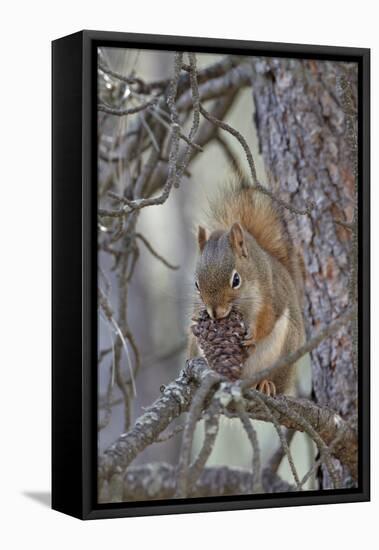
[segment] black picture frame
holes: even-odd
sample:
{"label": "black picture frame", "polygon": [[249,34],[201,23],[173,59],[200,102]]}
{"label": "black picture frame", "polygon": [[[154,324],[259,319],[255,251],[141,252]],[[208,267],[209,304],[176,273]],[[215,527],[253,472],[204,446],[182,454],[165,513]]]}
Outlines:
{"label": "black picture frame", "polygon": [[[53,245],[52,378],[52,508],[82,519],[88,519],[289,506],[366,501],[370,499],[370,191],[370,49],[259,42],[92,31],[86,30],[52,42],[52,115]],[[96,504],[97,431],[97,371],[96,364],[97,324],[96,313],[97,305],[96,186],[97,168],[96,145],[96,89],[96,47],[100,46],[137,48],[290,57],[357,61],[359,69],[359,316],[359,481],[357,489],[310,491],[299,494],[278,494],[114,504]]]}

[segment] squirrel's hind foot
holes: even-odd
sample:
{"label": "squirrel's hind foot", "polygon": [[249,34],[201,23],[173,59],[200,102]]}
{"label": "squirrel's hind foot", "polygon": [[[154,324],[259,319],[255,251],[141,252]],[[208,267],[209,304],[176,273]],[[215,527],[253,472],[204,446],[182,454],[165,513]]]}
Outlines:
{"label": "squirrel's hind foot", "polygon": [[274,397],[276,396],[276,388],[275,384],[271,380],[265,379],[262,380],[256,385],[256,389],[266,395]]}

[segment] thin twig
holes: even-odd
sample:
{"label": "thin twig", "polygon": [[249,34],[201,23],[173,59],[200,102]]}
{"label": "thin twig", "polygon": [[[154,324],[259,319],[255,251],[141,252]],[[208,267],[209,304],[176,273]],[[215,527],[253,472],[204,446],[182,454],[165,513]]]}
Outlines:
{"label": "thin twig", "polygon": [[[98,420],[98,431],[103,430],[109,423],[111,418],[112,410],[112,401],[114,381],[113,377],[114,367],[114,363],[112,363],[110,367],[110,374],[108,383],[107,388],[105,403],[103,407],[105,409],[105,413],[102,420]],[[98,411],[98,415],[100,419],[100,411]]]}
{"label": "thin twig", "polygon": [[103,72],[111,76],[116,79],[131,85],[135,84],[139,93],[150,93],[154,89],[164,89],[167,85],[168,81],[165,79],[148,83],[139,78],[128,76],[123,75],[120,73],[111,69],[103,63],[99,61],[98,64],[98,68]]}
{"label": "thin twig", "polygon": [[[152,108],[149,108],[149,112],[164,126],[169,129],[171,125],[156,111],[160,111],[160,109],[156,106]],[[191,141],[185,134],[180,131],[179,136],[179,137],[191,147],[199,152],[203,152],[204,151],[203,147],[202,147],[196,143]]]}
{"label": "thin twig", "polygon": [[105,357],[111,352],[112,352],[112,348],[110,347],[111,348],[107,348],[100,351],[98,357],[98,364],[100,364]]}
{"label": "thin twig", "polygon": [[208,120],[222,129],[228,132],[236,138],[240,143],[244,150],[250,167],[252,179],[254,186],[260,187],[257,177],[255,163],[252,154],[248,145],[246,141],[242,135],[236,130],[225,122],[218,119],[211,114],[200,104],[199,108],[202,115]]}
{"label": "thin twig", "polygon": [[158,153],[160,152],[160,148],[154,133],[147,122],[146,121],[143,113],[142,113],[138,116],[140,116],[141,122],[149,136],[152,143],[155,149]]}
{"label": "thin twig", "polygon": [[115,332],[119,337],[122,343],[127,359],[130,375],[132,387],[134,395],[137,395],[133,370],[130,356],[128,347],[125,338],[119,325],[114,317],[113,311],[106,297],[100,288],[98,290],[98,297],[99,303],[111,325],[113,326]]}
{"label": "thin twig", "polygon": [[[124,197],[124,211],[129,212],[133,210],[139,210],[145,207],[155,205],[161,205],[168,199],[171,189],[177,182],[177,169],[179,149],[179,137],[180,129],[178,112],[176,106],[176,99],[178,83],[180,73],[183,54],[178,51],[175,55],[175,61],[174,76],[171,82],[170,89],[167,100],[170,111],[172,132],[170,152],[169,155],[168,177],[160,195],[154,198],[143,198],[129,201]],[[155,151],[154,160],[157,153]],[[150,163],[152,168],[154,163]]]}
{"label": "thin twig", "polygon": [[228,142],[220,132],[218,132],[216,136],[216,141],[221,147],[228,161],[232,167],[235,172],[238,173],[241,171],[241,167],[239,161],[237,157],[234,153]]}
{"label": "thin twig", "polygon": [[[192,143],[200,124],[200,103],[198,85],[197,80],[196,57],[194,53],[189,53],[190,69],[190,78],[192,99],[193,111],[193,121],[192,126],[189,133],[188,138],[189,143]],[[178,183],[181,179],[190,159],[191,151],[190,145],[188,145],[187,149],[184,154],[181,161],[179,169],[177,173],[177,181]]]}
{"label": "thin twig", "polygon": [[[300,482],[300,484],[302,487],[315,472],[320,465],[321,465],[323,458],[322,454],[320,452],[320,456],[318,460],[314,461],[314,463],[308,471],[303,477]],[[330,452],[332,453],[337,446],[338,445],[343,442],[342,441],[344,436],[344,432],[342,431],[338,433],[337,434],[337,435],[333,440],[328,446]],[[348,422],[348,425],[351,427],[352,422]]]}
{"label": "thin twig", "polygon": [[[281,443],[277,449],[267,461],[266,468],[269,468],[273,473],[277,473],[278,470],[281,464],[283,459],[286,454],[282,444]],[[290,447],[291,442],[295,433],[295,430],[287,429],[284,437],[285,437],[288,447]]]}
{"label": "thin twig", "polygon": [[301,486],[297,470],[295,466],[291,451],[286,438],[277,420],[261,397],[259,392],[254,390],[255,398],[261,405],[271,420],[277,432],[282,448],[284,452],[287,457],[290,468],[298,490],[301,490]]}
{"label": "thin twig", "polygon": [[137,113],[146,109],[156,104],[158,100],[155,98],[135,107],[133,107],[122,109],[112,107],[103,103],[99,103],[97,107],[98,111],[117,116],[125,116]]}
{"label": "thin twig", "polygon": [[171,439],[176,435],[180,433],[184,430],[184,426],[176,426],[173,430],[166,434],[162,434],[156,438],[155,442],[159,443],[164,442],[166,442]]}
{"label": "thin twig", "polygon": [[303,418],[294,410],[284,406],[277,400],[269,397],[261,393],[260,399],[264,401],[271,409],[275,409],[284,414],[290,419],[295,420],[299,425],[303,427],[304,431],[309,434],[319,448],[320,453],[324,459],[327,469],[335,487],[340,488],[340,482],[338,474],[335,469],[332,462],[330,450],[319,434],[307,420]]}
{"label": "thin twig", "polygon": [[276,196],[275,194],[258,182],[255,164],[251,151],[245,139],[240,132],[239,132],[231,126],[224,122],[216,118],[212,115],[200,104],[200,113],[208,120],[232,135],[238,140],[245,152],[250,169],[254,188],[266,195],[281,206],[294,213],[301,215],[311,215],[312,205],[303,210],[297,209],[290,204]]}
{"label": "thin twig", "polygon": [[195,485],[203,470],[213,449],[218,434],[219,428],[220,409],[221,407],[219,400],[214,398],[203,416],[204,422],[204,438],[203,445],[198,455],[190,467],[189,476],[189,485],[191,486]]}
{"label": "thin twig", "polygon": [[135,233],[135,238],[137,238],[141,240],[152,255],[160,261],[167,267],[172,270],[177,270],[181,267],[180,266],[171,264],[157,252],[156,252],[152,246],[148,241],[143,235],[139,233]]}
{"label": "thin twig", "polygon": [[[247,86],[251,85],[252,75],[252,68],[250,63],[245,63],[232,68],[220,77],[208,80],[199,86],[199,96],[202,103],[221,97],[230,92],[230,90],[237,86],[240,90]],[[192,96],[189,90],[181,95],[178,101],[178,107],[179,111],[186,111],[192,107]],[[189,74],[191,74],[191,64],[184,70],[188,70]]]}
{"label": "thin twig", "polygon": [[252,473],[252,477],[251,490],[252,494],[261,483],[261,473],[260,452],[257,435],[255,430],[243,404],[239,398],[234,400],[236,411],[239,417],[247,435],[253,450]]}
{"label": "thin twig", "polygon": [[195,428],[206,399],[210,391],[216,384],[220,382],[220,376],[216,373],[212,371],[207,371],[200,386],[193,399],[186,423],[183,435],[179,461],[178,465],[177,476],[176,497],[180,498],[184,498],[187,496],[188,486],[188,472],[190,461],[190,457]]}

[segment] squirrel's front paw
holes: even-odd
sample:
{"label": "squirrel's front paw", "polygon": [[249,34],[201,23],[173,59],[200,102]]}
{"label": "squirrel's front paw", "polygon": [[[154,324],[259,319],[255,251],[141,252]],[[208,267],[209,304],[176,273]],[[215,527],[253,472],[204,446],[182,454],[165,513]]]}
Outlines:
{"label": "squirrel's front paw", "polygon": [[254,334],[250,331],[249,331],[244,338],[242,342],[242,346],[246,347],[250,347],[255,348],[256,346],[256,340]]}
{"label": "squirrel's front paw", "polygon": [[276,395],[276,387],[274,383],[270,380],[266,379],[263,379],[257,384],[256,389],[266,395],[275,397]]}

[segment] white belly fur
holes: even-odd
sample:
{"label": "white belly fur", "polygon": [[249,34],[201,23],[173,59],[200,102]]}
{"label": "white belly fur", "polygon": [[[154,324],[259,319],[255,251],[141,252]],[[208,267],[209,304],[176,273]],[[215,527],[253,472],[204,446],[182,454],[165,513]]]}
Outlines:
{"label": "white belly fur", "polygon": [[244,365],[243,373],[243,377],[246,378],[250,377],[264,369],[273,365],[281,355],[287,334],[289,322],[288,315],[288,310],[287,307],[276,322],[272,331],[267,337],[260,341]]}

